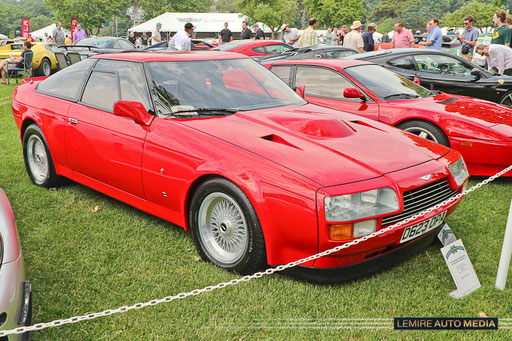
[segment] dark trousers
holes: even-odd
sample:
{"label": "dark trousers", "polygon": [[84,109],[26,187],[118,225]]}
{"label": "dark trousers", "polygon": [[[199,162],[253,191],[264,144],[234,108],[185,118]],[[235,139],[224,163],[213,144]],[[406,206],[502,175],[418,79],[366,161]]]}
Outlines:
{"label": "dark trousers", "polygon": [[504,70],[503,74],[508,76],[512,76],[512,68],[511,68]]}

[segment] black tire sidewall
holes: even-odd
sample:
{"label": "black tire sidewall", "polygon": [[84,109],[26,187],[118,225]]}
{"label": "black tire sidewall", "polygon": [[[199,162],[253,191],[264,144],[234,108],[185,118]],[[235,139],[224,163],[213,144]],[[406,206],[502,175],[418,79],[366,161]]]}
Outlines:
{"label": "black tire sidewall", "polygon": [[[510,108],[512,107],[502,103],[505,99],[508,96],[512,94],[512,91],[509,91],[505,93],[500,99],[498,104],[500,104],[506,106]],[[512,98],[511,100],[511,104],[512,106]]]}
{"label": "black tire sidewall", "polygon": [[[40,128],[36,124],[32,124],[27,127],[23,135],[23,154],[26,170],[31,180],[35,185],[48,188],[49,187],[53,187],[57,182],[57,177],[55,169],[49,148],[46,140]],[[48,174],[46,178],[42,183],[38,183],[31,172],[30,167],[28,163],[27,146],[27,142],[31,135],[35,135],[39,137],[43,143],[45,150],[48,162]]]}
{"label": "black tire sidewall", "polygon": [[[238,186],[226,179],[218,178],[206,182],[199,186],[193,195],[188,214],[190,227],[196,247],[203,260],[214,264],[226,270],[236,272],[242,274],[249,274],[261,269],[266,263],[266,257],[264,239],[259,220],[253,207],[246,195]],[[228,264],[220,262],[213,258],[205,249],[198,230],[198,217],[201,204],[207,196],[215,192],[220,192],[227,195],[237,202],[243,213],[246,221],[248,233],[248,243],[247,248],[243,256],[236,263]]]}
{"label": "black tire sidewall", "polygon": [[441,129],[434,124],[427,121],[417,120],[410,120],[412,121],[407,121],[398,125],[397,127],[403,130],[408,128],[415,127],[421,128],[427,130],[436,137],[438,143],[445,146],[450,147],[449,140]]}
{"label": "black tire sidewall", "polygon": [[51,73],[51,64],[48,59],[47,60],[46,58],[42,60],[37,70],[37,74],[40,76],[47,76],[47,75],[44,74],[44,63],[49,64],[50,70],[50,74],[48,76],[50,75]]}

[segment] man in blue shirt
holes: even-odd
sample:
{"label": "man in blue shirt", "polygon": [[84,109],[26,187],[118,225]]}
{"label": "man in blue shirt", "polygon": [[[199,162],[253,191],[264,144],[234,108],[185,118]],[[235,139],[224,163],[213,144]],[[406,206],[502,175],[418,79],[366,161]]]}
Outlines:
{"label": "man in blue shirt", "polygon": [[368,31],[363,33],[362,35],[364,46],[363,48],[365,52],[375,51],[373,50],[375,49],[374,44],[373,34],[376,30],[376,24],[372,23],[368,25]]}
{"label": "man in blue shirt", "polygon": [[429,34],[426,42],[423,42],[424,45],[426,45],[426,48],[436,49],[440,50],[442,46],[442,33],[439,27],[439,21],[437,18],[433,18],[427,23],[426,27],[429,32]]}

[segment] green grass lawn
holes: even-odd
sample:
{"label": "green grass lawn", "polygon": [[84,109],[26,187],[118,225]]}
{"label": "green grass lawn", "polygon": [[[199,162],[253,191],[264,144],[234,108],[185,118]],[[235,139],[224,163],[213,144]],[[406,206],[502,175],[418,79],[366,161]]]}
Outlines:
{"label": "green grass lawn", "polygon": [[[282,275],[274,275],[177,301],[139,310],[32,333],[33,340],[70,340],[237,339],[369,339],[452,339],[512,338],[512,333],[507,330],[491,331],[450,331],[404,332],[382,329],[355,329],[321,328],[321,322],[345,318],[442,317],[477,317],[481,311],[491,317],[512,318],[512,274],[505,291],[499,291],[494,288],[496,273],[512,191],[512,179],[501,179],[467,196],[448,221],[457,236],[463,240],[483,287],[462,300],[451,299],[449,294],[455,287],[437,244],[433,245],[392,269],[354,281],[337,285],[319,285],[298,281]],[[74,183],[52,190],[35,187],[26,175],[18,132],[12,117],[10,99],[14,86],[0,86],[0,187],[4,189],[11,201],[17,221],[29,279],[34,288],[34,324],[146,301],[215,284],[238,277],[199,260],[191,236],[180,227],[156,218],[85,187]],[[296,327],[313,321],[316,328]],[[471,185],[483,179],[471,179]],[[97,205],[101,210],[92,212]]]}

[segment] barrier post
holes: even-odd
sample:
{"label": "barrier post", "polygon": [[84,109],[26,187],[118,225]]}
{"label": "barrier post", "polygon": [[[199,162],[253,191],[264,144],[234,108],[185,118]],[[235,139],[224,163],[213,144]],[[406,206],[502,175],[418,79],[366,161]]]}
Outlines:
{"label": "barrier post", "polygon": [[495,287],[498,289],[503,290],[505,289],[507,276],[511,258],[512,254],[512,200],[511,202],[505,232],[502,250],[498,269]]}

